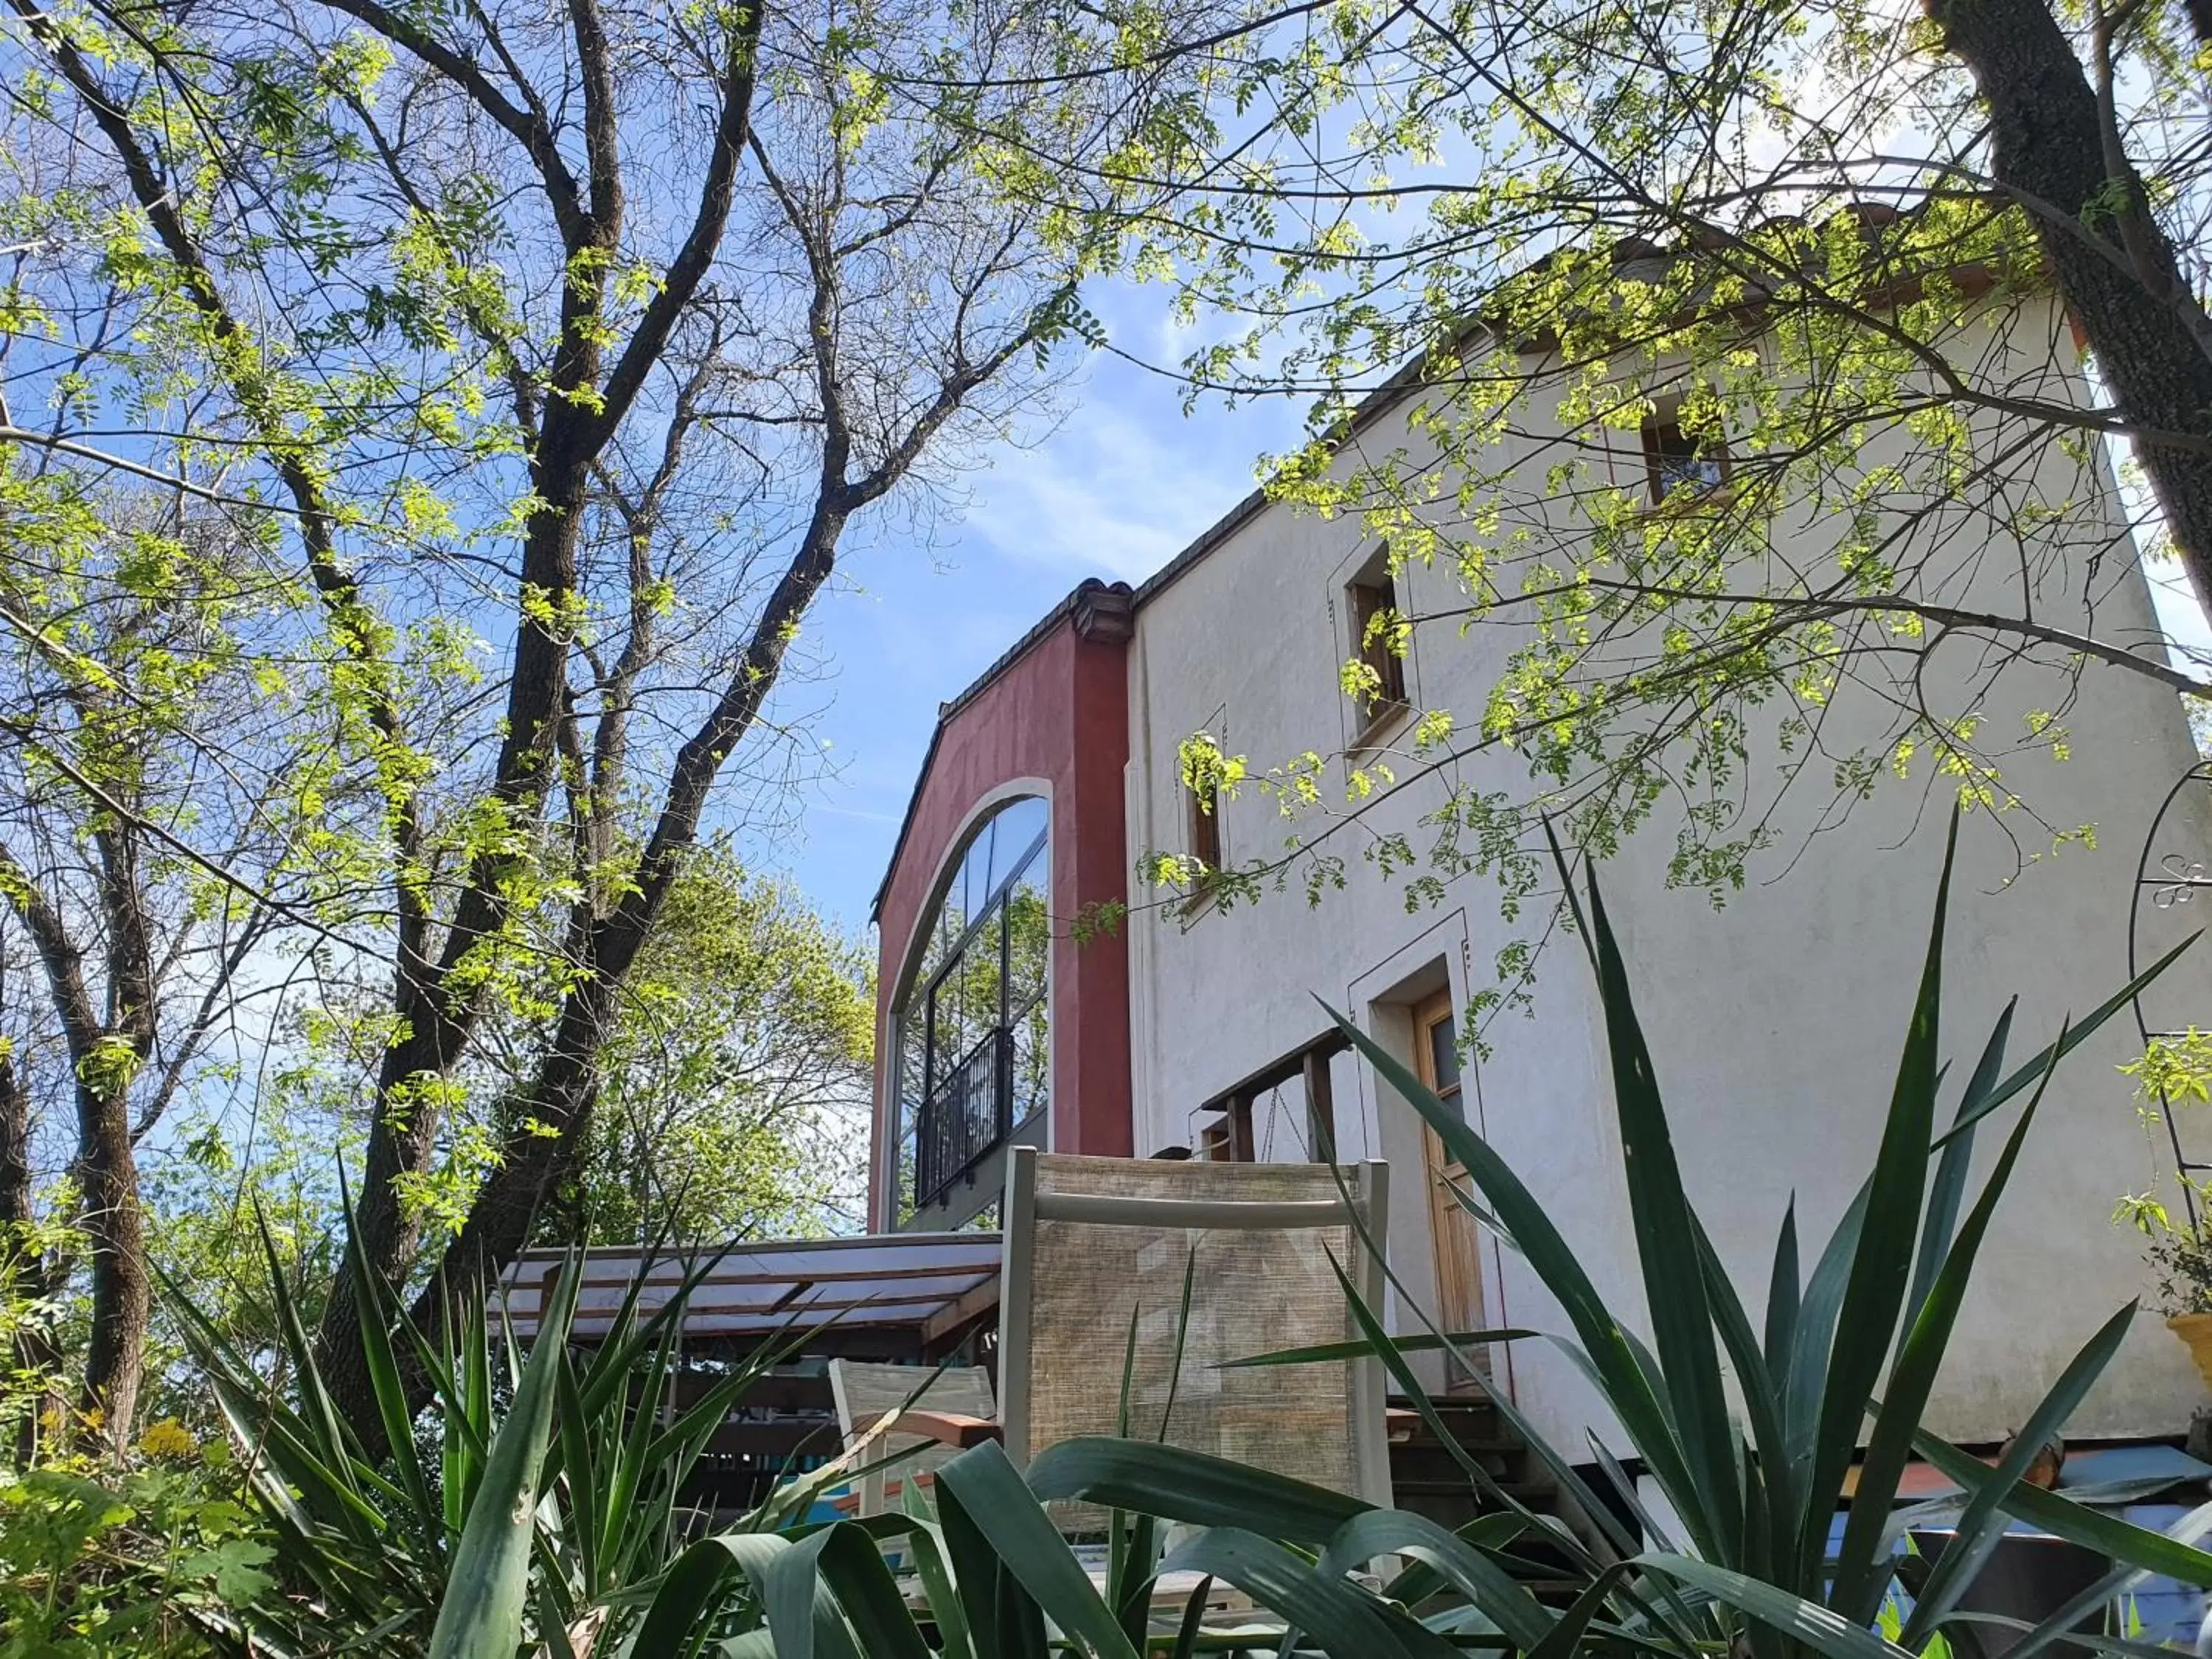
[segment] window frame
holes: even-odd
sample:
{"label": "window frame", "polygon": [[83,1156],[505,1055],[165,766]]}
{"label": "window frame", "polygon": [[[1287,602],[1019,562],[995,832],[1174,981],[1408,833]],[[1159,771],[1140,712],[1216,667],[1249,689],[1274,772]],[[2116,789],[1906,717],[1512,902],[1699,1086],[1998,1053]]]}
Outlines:
{"label": "window frame", "polygon": [[1370,726],[1408,704],[1405,657],[1392,650],[1387,638],[1368,638],[1376,616],[1388,610],[1403,617],[1406,612],[1397,592],[1397,575],[1391,568],[1386,546],[1345,584],[1346,611],[1351,630],[1352,654],[1376,674],[1380,688],[1358,709],[1364,721]]}
{"label": "window frame", "polygon": [[[993,1030],[1011,1030],[1015,1013],[1024,1015],[1047,994],[1042,987],[1016,1011],[1009,1011],[1011,950],[1010,932],[1004,924],[1005,898],[1026,874],[1051,837],[1048,817],[1045,826],[1025,849],[1006,878],[988,890],[975,916],[969,920],[934,972],[909,994],[921,996],[927,1031],[923,1076],[925,1101],[932,1097],[944,1079],[937,1073],[938,1045],[935,1042],[939,992],[956,970],[966,970],[968,949],[994,919],[999,920],[999,1008],[1001,1018],[993,1023]],[[971,1057],[979,1044],[969,1044],[947,1071],[946,1077]],[[953,871],[956,880],[976,836],[972,835]],[[1010,800],[976,827],[979,832],[1014,803]],[[940,915],[949,884],[936,909]]]}
{"label": "window frame", "polygon": [[1206,791],[1186,781],[1183,790],[1187,811],[1187,846],[1188,854],[1203,866],[1198,879],[1202,885],[1206,877],[1216,874],[1224,867],[1224,847],[1221,820],[1222,803],[1218,786]]}
{"label": "window frame", "polygon": [[[1178,758],[1170,782],[1182,803],[1183,855],[1204,866],[1194,873],[1188,889],[1168,911],[1187,928],[1214,900],[1231,854],[1225,822],[1226,799],[1218,786],[1203,793],[1190,780]],[[1224,755],[1229,750],[1229,714],[1225,704],[1216,707],[1193,735],[1204,734]]]}
{"label": "window frame", "polygon": [[[1014,1004],[1009,899],[1042,859],[1048,872],[1053,823],[1049,797],[1024,793],[997,801],[968,828],[925,914],[926,923],[912,934],[916,969],[929,960],[949,904],[969,905],[972,896],[965,890],[967,867],[979,842],[1017,807],[1034,800],[1044,808],[1042,822],[1012,861],[1005,876],[988,885],[927,976],[916,972],[892,1014],[894,1061],[888,1075],[893,1093],[894,1147],[890,1170],[892,1215],[900,1220],[920,1206],[919,1170],[902,1167],[906,1148],[917,1145],[923,1114],[946,1084],[985,1044],[1010,1037],[1017,1024],[1028,1021],[1040,1004],[1049,1007],[1051,963],[1048,949],[1034,993]],[[997,1009],[988,1031],[953,1054],[940,1040],[941,994],[950,982],[970,971],[969,952],[994,924],[997,928]],[[905,1048],[911,1041],[921,1043],[920,1091],[909,1116],[905,1095],[908,1060]],[[1042,1105],[1013,1120],[1016,1126],[1049,1109],[1049,1066]]]}
{"label": "window frame", "polygon": [[[1642,423],[1640,433],[1649,499],[1652,507],[1702,502],[1712,499],[1726,488],[1730,479],[1732,458],[1723,433],[1715,441],[1692,437],[1680,424],[1680,400],[1661,406]],[[1690,468],[1711,467],[1711,477],[1692,477]],[[1679,447],[1669,450],[1665,441],[1670,434]]]}
{"label": "window frame", "polygon": [[1347,764],[1356,764],[1362,752],[1376,748],[1409,714],[1413,707],[1413,644],[1409,631],[1404,654],[1392,650],[1386,637],[1369,645],[1366,629],[1377,611],[1387,608],[1403,619],[1411,617],[1403,587],[1404,571],[1393,569],[1388,542],[1340,564],[1331,611],[1340,603],[1345,623],[1340,665],[1348,656],[1375,672],[1380,685],[1372,698],[1347,694],[1343,702],[1349,713],[1346,745]]}

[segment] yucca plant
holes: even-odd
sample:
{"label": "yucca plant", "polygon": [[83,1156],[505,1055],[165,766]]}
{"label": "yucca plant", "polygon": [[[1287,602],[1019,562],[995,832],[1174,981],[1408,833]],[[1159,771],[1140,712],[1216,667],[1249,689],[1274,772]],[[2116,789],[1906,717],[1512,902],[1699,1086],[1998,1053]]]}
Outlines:
{"label": "yucca plant", "polygon": [[[1928,1431],[1921,1421],[1990,1223],[2057,1064],[2193,942],[2191,939],[2016,1069],[2004,1066],[2013,1009],[1998,1018],[1947,1127],[1937,1123],[1942,957],[1958,823],[1953,818],[1924,963],[1875,1165],[1805,1277],[1791,1206],[1776,1243],[1763,1325],[1756,1328],[1684,1191],[1657,1081],[1594,872],[1577,921],[1599,982],[1650,1342],[1605,1303],[1542,1205],[1489,1146],[1400,1062],[1339,1014],[1344,1033],[1443,1141],[1477,1189],[1462,1200],[1528,1262],[1563,1309],[1572,1331],[1554,1337],[1598,1388],[1630,1443],[1595,1449],[1632,1512],[1642,1514],[1620,1461],[1638,1459],[1680,1521],[1681,1538],[1643,1514],[1643,1540],[1631,1539],[1555,1448],[1536,1449],[1609,1536],[1617,1561],[1580,1552],[1589,1619],[1638,1644],[1685,1652],[1723,1645],[1774,1659],[1816,1651],[1840,1659],[1919,1653],[1951,1635],[1970,1653],[1974,1616],[1959,1612],[1960,1600],[2012,1517],[2102,1553],[2117,1564],[2105,1583],[2020,1638],[2011,1659],[2027,1659],[2148,1571],[2212,1585],[2212,1556],[2192,1546],[2211,1516],[2194,1516],[2172,1537],[2145,1530],[2021,1481],[2037,1449],[2076,1407],[2118,1348],[2136,1309],[2122,1307],[2088,1340],[1992,1468]],[[1894,1503],[1907,1462],[1917,1453],[1964,1489],[1953,1543],[1916,1580],[1893,1643],[1875,1633],[1900,1568]],[[2023,1094],[2028,1098],[1982,1188],[1967,1205],[1969,1161],[1978,1126]],[[1419,1385],[1367,1309],[1358,1310],[1372,1346],[1417,1399]],[[1830,1540],[1853,1465],[1857,1471],[1839,1547]],[[1723,1358],[1735,1371],[1742,1411],[1735,1414],[1723,1382]],[[1278,1364],[1323,1355],[1262,1356]]]}
{"label": "yucca plant", "polygon": [[[582,1659],[577,1650],[620,1631],[696,1524],[680,1510],[680,1492],[713,1434],[760,1374],[787,1355],[789,1338],[773,1340],[672,1418],[662,1411],[676,1375],[677,1334],[684,1305],[712,1261],[696,1264],[664,1305],[645,1315],[631,1285],[603,1338],[580,1352],[568,1341],[580,1276],[574,1259],[559,1273],[526,1355],[482,1304],[471,1305],[434,1346],[392,1309],[382,1287],[362,1270],[355,1279],[383,1450],[334,1407],[273,1245],[263,1231],[280,1352],[271,1370],[234,1350],[179,1285],[166,1285],[279,1540],[279,1561],[297,1594],[255,1633],[264,1649],[510,1657],[526,1623],[551,1659]],[[747,1524],[773,1527],[838,1474],[833,1470],[769,1504]],[[403,1353],[432,1389],[419,1428],[402,1367]]]}
{"label": "yucca plant", "polygon": [[[744,1627],[719,1644],[732,1659],[876,1658],[1040,1659],[1065,1653],[1107,1659],[1228,1650],[1334,1655],[1337,1659],[1445,1659],[1471,1648],[1565,1659],[1589,1632],[1588,1612],[1544,1607],[1498,1559],[1522,1530],[1516,1517],[1493,1516],[1457,1534],[1419,1516],[1383,1509],[1266,1471],[1152,1441],[1097,1437],[1059,1443],[1018,1473],[996,1443],[977,1447],[939,1468],[935,1516],[906,1514],[769,1534],[726,1534],[696,1543],[665,1577],[635,1636],[635,1653],[688,1655],[733,1607]],[[1178,1522],[1199,1529],[1164,1556],[1148,1542],[1121,1551],[1103,1586],[1095,1583],[1042,1505],[1060,1498],[1114,1506],[1141,1522]],[[1200,1620],[1215,1578],[1242,1589],[1255,1605],[1251,1615],[1219,1628]],[[1181,1570],[1203,1575],[1180,1607],[1161,1617],[1152,1595],[1158,1575]],[[902,1590],[878,1548],[896,1537],[916,1566],[914,1583]],[[1383,1584],[1359,1571],[1389,1557],[1412,1563]]]}
{"label": "yucca plant", "polygon": [[[1470,1645],[1567,1653],[1583,1628],[1541,1605],[1496,1557],[1524,1530],[1514,1517],[1494,1517],[1459,1536],[1432,1522],[1250,1467],[1165,1444],[1176,1392],[1155,1426],[1134,1422],[1128,1392],[1139,1319],[1133,1313],[1125,1338],[1120,1436],[1063,1442],[1018,1473],[997,1444],[980,1446],[939,1468],[933,1508],[904,1483],[905,1513],[774,1532],[752,1526],[695,1543],[657,1583],[622,1652],[690,1656],[710,1640],[726,1656],[945,1656],[945,1659],[1042,1659],[1065,1653],[1108,1659],[1254,1650],[1388,1659],[1442,1659]],[[1095,1582],[1044,1506],[1062,1498],[1109,1510],[1107,1571]],[[1247,1592],[1255,1608],[1224,1626],[1201,1620],[1216,1577]],[[1156,1595],[1164,1572],[1201,1575],[1179,1606]],[[1385,1584],[1354,1572],[1386,1556],[1413,1564]],[[1186,1273],[1171,1375],[1181,1372],[1182,1328],[1188,1319],[1195,1261]],[[884,1547],[895,1544],[913,1571],[902,1584],[885,1565]],[[1198,1529],[1174,1551],[1163,1553],[1169,1522]]]}
{"label": "yucca plant", "polygon": [[[1492,1518],[1462,1537],[1432,1522],[1251,1467],[1166,1444],[1176,1389],[1151,1439],[1136,1437],[1128,1391],[1139,1321],[1133,1313],[1125,1342],[1120,1435],[1062,1442],[1018,1474],[996,1443],[978,1447],[939,1468],[933,1513],[905,1486],[908,1513],[773,1535],[724,1536],[699,1543],[666,1580],[637,1637],[637,1652],[680,1652],[733,1605],[744,1627],[722,1646],[728,1655],[945,1655],[946,1659],[1041,1659],[1064,1653],[1103,1659],[1251,1650],[1406,1659],[1440,1659],[1467,1644],[1566,1652],[1575,1635],[1485,1549],[1503,1551],[1523,1529],[1510,1517]],[[1043,1505],[1063,1498],[1109,1510],[1107,1570],[1095,1583]],[[1201,1619],[1216,1577],[1246,1592],[1253,1613],[1209,1626]],[[903,1594],[885,1567],[878,1547],[896,1540],[915,1571]],[[1413,1563],[1387,1585],[1352,1574],[1385,1556]],[[1187,1269],[1170,1376],[1179,1376],[1195,1264]],[[1164,1573],[1200,1575],[1178,1606],[1155,1595]],[[1169,1522],[1199,1529],[1171,1553],[1162,1551]],[[1417,1615],[1413,1604],[1438,1601],[1442,1591],[1456,1599]]]}

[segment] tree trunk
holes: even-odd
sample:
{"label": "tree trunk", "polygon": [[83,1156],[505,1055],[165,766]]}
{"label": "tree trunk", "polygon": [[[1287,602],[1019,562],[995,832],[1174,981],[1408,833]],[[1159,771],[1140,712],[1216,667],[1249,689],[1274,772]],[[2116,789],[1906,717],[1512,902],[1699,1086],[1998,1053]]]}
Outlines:
{"label": "tree trunk", "polygon": [[406,1100],[407,1089],[441,1080],[459,1056],[477,999],[461,1010],[450,1006],[439,988],[436,964],[423,954],[426,927],[403,930],[393,995],[405,1035],[386,1052],[374,1097],[366,1164],[352,1195],[353,1212],[347,1218],[346,1245],[316,1331],[315,1365],[340,1413],[373,1435],[380,1424],[361,1330],[362,1312],[356,1292],[355,1261],[357,1252],[379,1285],[395,1288],[412,1260],[418,1229],[404,1207],[401,1176],[427,1170],[434,1156],[440,1115],[428,1100]]}
{"label": "tree trunk", "polygon": [[2145,206],[2141,180],[2121,156],[2117,179],[2107,158],[2118,155],[2083,64],[2044,0],[1927,0],[1948,48],[1969,67],[1991,119],[1992,173],[1999,184],[2022,195],[2063,296],[2087,337],[2123,418],[2144,432],[2134,446],[2200,605],[2212,615],[2212,451],[2160,440],[2160,434],[2212,441],[2212,359],[2189,314],[2196,304],[2166,238]]}
{"label": "tree trunk", "polygon": [[[427,1171],[434,1155],[441,1115],[428,1101],[408,1097],[444,1079],[460,1057],[485,1000],[482,988],[457,988],[455,970],[469,951],[499,927],[505,902],[498,897],[495,856],[477,858],[436,959],[430,957],[428,916],[413,919],[401,939],[393,997],[404,1034],[381,1060],[367,1160],[346,1249],[316,1334],[315,1362],[335,1405],[374,1439],[380,1427],[355,1289],[354,1255],[358,1252],[380,1285],[396,1293],[414,1260],[420,1231],[402,1202],[401,1177]],[[526,616],[521,620],[506,736],[491,797],[514,819],[536,817],[552,776],[554,723],[563,704],[568,657],[559,633]],[[539,592],[570,592],[590,481],[587,461],[565,454],[532,468],[538,491],[550,503],[536,515],[525,549],[523,581]]]}
{"label": "tree trunk", "polygon": [[[29,1108],[11,1056],[0,1054],[0,1305],[29,1301],[37,1268],[27,1253],[27,1229],[33,1218],[30,1165],[28,1160]],[[18,1468],[27,1466],[36,1450],[37,1408],[34,1405],[12,1431],[14,1461]],[[24,1351],[28,1330],[20,1333],[5,1362],[19,1376],[33,1370]]]}
{"label": "tree trunk", "polygon": [[80,1175],[83,1226],[91,1250],[91,1328],[80,1409],[99,1417],[99,1437],[118,1447],[127,1444],[140,1391],[151,1304],[151,1287],[125,1092],[80,1085]]}
{"label": "tree trunk", "polygon": [[100,1437],[125,1444],[136,1412],[151,1307],[150,1279],[132,1147],[129,1093],[132,1079],[152,1048],[151,983],[143,966],[143,906],[137,905],[132,851],[110,836],[100,836],[103,910],[110,921],[115,1025],[104,1024],[85,977],[83,958],[60,914],[4,846],[0,846],[0,872],[9,890],[8,897],[36,945],[65,1038],[75,1082],[78,1139],[75,1171],[80,1188],[81,1223],[91,1255],[91,1328],[79,1407],[88,1415],[98,1413]]}
{"label": "tree trunk", "polygon": [[[555,1039],[526,1097],[527,1115],[557,1133],[512,1137],[443,1258],[442,1271],[416,1302],[409,1316],[426,1335],[473,1299],[481,1300],[526,1245],[540,1204],[572,1166],[599,1091],[599,1066],[628,976],[655,927],[696,833],[707,799],[725,761],[749,732],[777,678],[797,623],[832,574],[840,538],[851,514],[852,492],[842,483],[842,444],[830,456],[809,529],[764,608],[738,668],[710,715],[678,752],[655,827],[641,859],[636,880],[611,914],[585,921],[569,944],[569,957],[583,970],[564,1000]],[[428,1382],[410,1372],[406,1378],[412,1404],[428,1403]],[[375,1413],[358,1417],[366,1436],[374,1437]]]}
{"label": "tree trunk", "polygon": [[[49,1295],[52,1283],[47,1262],[30,1253],[28,1231],[34,1219],[29,1147],[30,1120],[28,1096],[11,1054],[0,1054],[0,1301],[29,1304]],[[51,1375],[59,1358],[50,1336],[41,1328],[27,1324],[19,1328],[5,1364],[20,1376]],[[45,1404],[42,1399],[24,1402],[25,1416],[13,1428],[13,1455],[18,1468],[27,1468],[37,1454],[40,1419]]]}
{"label": "tree trunk", "polygon": [[512,1137],[504,1149],[503,1160],[479,1190],[462,1227],[445,1251],[441,1271],[418,1299],[410,1316],[426,1334],[471,1303],[487,1299],[497,1278],[527,1244],[541,1202],[565,1178],[580,1146],[598,1093],[599,1058],[612,1028],[614,1006],[630,964],[603,965],[582,980],[567,998],[554,1042],[521,1105],[527,1116],[560,1133]]}

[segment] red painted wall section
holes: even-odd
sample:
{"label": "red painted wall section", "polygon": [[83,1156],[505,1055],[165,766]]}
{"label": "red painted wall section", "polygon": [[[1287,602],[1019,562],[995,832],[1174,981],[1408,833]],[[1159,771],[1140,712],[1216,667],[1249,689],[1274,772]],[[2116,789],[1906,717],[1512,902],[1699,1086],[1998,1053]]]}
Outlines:
{"label": "red painted wall section", "polygon": [[872,1225],[887,1230],[892,1224],[883,1152],[892,1139],[893,1010],[902,992],[915,933],[981,800],[1001,786],[1028,777],[1050,783],[1051,897],[1054,927],[1050,981],[1051,1145],[1054,1150],[1133,1156],[1127,951],[1119,932],[1077,944],[1069,924],[1088,904],[1127,898],[1124,770],[1128,748],[1125,628],[1078,627],[1080,607],[1060,618],[943,724],[880,900],[877,1071],[870,1206]]}

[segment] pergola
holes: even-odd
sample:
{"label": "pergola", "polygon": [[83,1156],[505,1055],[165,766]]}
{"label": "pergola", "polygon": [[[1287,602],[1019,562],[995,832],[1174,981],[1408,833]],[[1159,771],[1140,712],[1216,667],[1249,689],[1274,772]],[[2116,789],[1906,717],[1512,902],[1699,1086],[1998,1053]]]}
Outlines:
{"label": "pergola", "polygon": [[[639,1313],[658,1312],[689,1274],[706,1269],[693,1291],[681,1325],[687,1352],[742,1352],[780,1334],[808,1331],[808,1352],[852,1352],[883,1346],[886,1357],[930,1358],[996,1307],[1001,1241],[997,1232],[878,1235],[664,1249],[649,1255],[638,1247],[595,1247],[585,1254],[572,1340],[588,1342],[604,1336],[631,1285],[642,1282]],[[545,1291],[569,1255],[561,1249],[526,1250],[503,1276],[504,1311],[519,1337],[534,1335]]]}
{"label": "pergola", "polygon": [[503,1321],[520,1340],[535,1337],[547,1292],[567,1263],[580,1261],[581,1278],[570,1340],[586,1344],[605,1340],[632,1285],[642,1285],[636,1304],[641,1318],[664,1308],[688,1276],[699,1274],[681,1321],[680,1352],[702,1370],[681,1387],[674,1407],[715,1384],[721,1363],[742,1359],[770,1343],[783,1351],[776,1365],[749,1389],[708,1448],[686,1498],[720,1508],[742,1508],[757,1500],[775,1480],[836,1453],[841,1445],[825,1364],[831,1357],[930,1364],[956,1352],[990,1327],[998,1308],[1001,1237],[996,1233],[969,1231],[736,1243],[726,1246],[596,1247],[577,1257],[557,1249],[526,1251],[505,1273],[490,1311],[495,1327]]}

